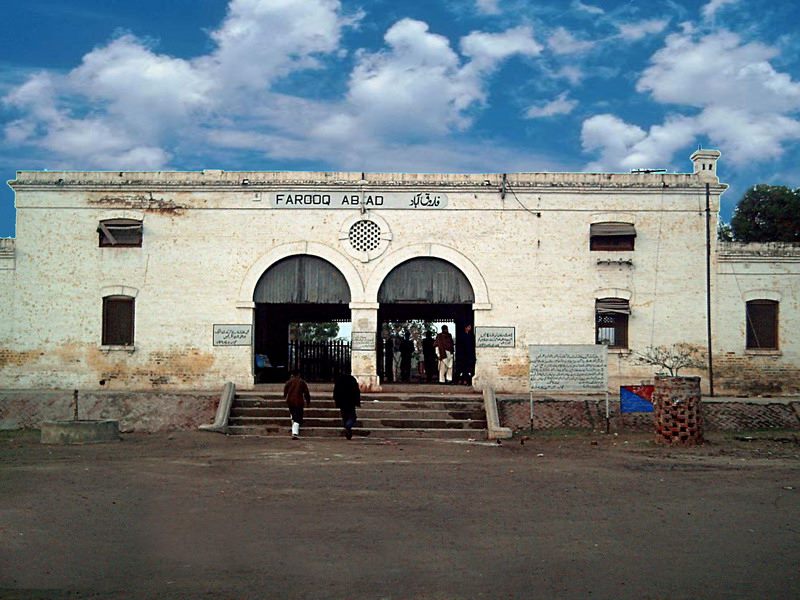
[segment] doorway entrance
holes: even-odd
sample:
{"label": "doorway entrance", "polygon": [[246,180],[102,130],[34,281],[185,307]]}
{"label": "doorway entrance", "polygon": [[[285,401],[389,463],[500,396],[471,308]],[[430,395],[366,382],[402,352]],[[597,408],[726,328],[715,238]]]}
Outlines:
{"label": "doorway entrance", "polygon": [[438,373],[431,373],[432,364],[429,360],[426,368],[423,341],[427,331],[431,331],[434,338],[446,324],[455,342],[455,359],[454,372],[467,369],[474,370],[474,345],[462,336],[465,326],[473,324],[473,310],[474,294],[470,283],[460,270],[446,261],[436,258],[425,257],[412,259],[399,265],[389,273],[380,287],[378,298],[380,304],[378,312],[379,336],[377,351],[378,374],[383,382],[425,383],[429,381],[438,382]]}
{"label": "doorway entrance", "polygon": [[270,267],[259,280],[254,291],[255,312],[254,359],[254,383],[285,382],[291,369],[299,369],[307,381],[332,382],[339,373],[350,372],[351,351],[349,339],[339,338],[338,333],[342,325],[350,321],[350,290],[343,275],[329,261],[310,255],[298,255],[283,259]]}

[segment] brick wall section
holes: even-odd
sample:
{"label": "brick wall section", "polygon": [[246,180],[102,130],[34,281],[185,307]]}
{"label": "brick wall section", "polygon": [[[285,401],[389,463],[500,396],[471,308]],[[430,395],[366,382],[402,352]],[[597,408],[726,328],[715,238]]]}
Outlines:
{"label": "brick wall section", "polygon": [[755,404],[743,402],[738,403],[704,403],[704,412],[707,429],[726,430],[790,429],[800,429],[800,403],[786,404]]}
{"label": "brick wall section", "polygon": [[[541,400],[534,403],[533,429],[595,429],[598,425],[598,417],[595,403],[591,401],[573,401]],[[516,430],[530,428],[530,403],[528,398],[514,398],[499,401],[498,406],[501,424]]]}
{"label": "brick wall section", "polygon": [[715,372],[715,387],[721,394],[734,393],[749,396],[760,394],[780,394],[793,395],[800,394],[800,366],[786,361],[783,355],[766,355],[729,353],[719,356],[715,356],[714,368]]}
{"label": "brick wall section", "polygon": [[[703,402],[703,412],[706,431],[739,431],[769,429],[800,430],[800,402],[784,403],[759,403],[742,401]],[[605,431],[605,400],[593,397],[588,399],[555,400],[551,399],[534,400],[534,430],[577,429]],[[509,427],[515,431],[526,431],[530,429],[530,407],[528,398],[516,397],[502,397],[497,399],[501,426]],[[632,431],[641,432],[654,432],[653,413],[619,413],[619,400],[609,402],[609,431],[614,432]]]}

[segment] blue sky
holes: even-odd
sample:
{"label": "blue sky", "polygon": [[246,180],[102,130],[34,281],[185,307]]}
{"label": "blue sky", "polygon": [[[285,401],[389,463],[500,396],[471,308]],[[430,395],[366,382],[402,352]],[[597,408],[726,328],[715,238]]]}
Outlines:
{"label": "blue sky", "polygon": [[[700,145],[721,149],[720,178],[732,186],[723,198],[722,215],[726,219],[747,187],[759,182],[800,187],[800,37],[794,32],[800,17],[798,2],[743,0],[617,2],[488,0],[107,0],[28,0],[4,5],[4,30],[0,40],[0,169],[6,181],[25,169],[124,170],[322,170],[447,172],[600,171],[625,172],[635,168],[659,168],[689,172],[689,154]],[[14,233],[13,193],[5,185],[0,193],[0,237]]]}

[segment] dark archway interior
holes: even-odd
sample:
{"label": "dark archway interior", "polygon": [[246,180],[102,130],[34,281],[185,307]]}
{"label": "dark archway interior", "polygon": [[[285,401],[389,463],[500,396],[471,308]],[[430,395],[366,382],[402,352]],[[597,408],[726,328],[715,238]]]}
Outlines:
{"label": "dark archway interior", "polygon": [[[473,323],[473,312],[474,292],[468,280],[458,268],[442,259],[427,257],[420,257],[402,263],[389,273],[382,284],[378,296],[380,306],[378,315],[379,331],[394,330],[399,322],[450,322],[456,325],[451,333],[456,341],[456,360],[459,360],[458,338],[465,325]],[[396,365],[397,351],[393,341],[382,337],[378,339],[377,351],[378,373],[383,382],[391,382],[397,377],[404,381],[422,381],[419,373],[399,373]],[[415,354],[419,365],[419,346],[422,341],[417,341]]]}
{"label": "dark archway interior", "polygon": [[[278,382],[288,379],[290,346],[289,331],[290,323],[321,323],[333,321],[350,322],[350,310],[348,304],[269,304],[261,303],[256,305],[255,321],[256,323],[254,345],[255,354],[262,354],[268,357],[272,367],[261,375],[259,382]],[[305,377],[316,379],[308,373]]]}
{"label": "dark archway interior", "polygon": [[[346,365],[349,369],[350,353],[349,343],[324,344],[315,348],[305,344],[302,349],[291,343],[289,333],[290,323],[350,322],[350,290],[344,277],[339,270],[326,260],[311,255],[297,255],[281,260],[268,269],[261,277],[254,290],[255,317],[254,354],[268,357],[269,366],[261,369],[256,363],[256,382],[275,382],[287,380],[289,369],[293,366],[307,367],[306,377],[310,380],[327,380]],[[334,365],[332,355],[333,351],[336,355]]]}

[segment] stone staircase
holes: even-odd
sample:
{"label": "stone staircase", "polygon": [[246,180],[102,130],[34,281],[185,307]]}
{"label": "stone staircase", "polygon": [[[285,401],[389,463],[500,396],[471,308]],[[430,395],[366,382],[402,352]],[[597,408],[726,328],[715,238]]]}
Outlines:
{"label": "stone staircase", "polygon": [[[449,388],[445,391],[414,391],[414,386],[395,386],[401,391],[384,391],[380,393],[362,393],[361,407],[357,409],[358,420],[353,431],[354,437],[365,436],[380,438],[402,438],[485,439],[487,427],[482,395],[468,388]],[[225,432],[235,435],[290,435],[291,421],[280,388],[236,391]],[[332,391],[329,387],[311,388],[312,404],[305,411],[301,437],[341,436],[342,428],[340,414],[332,399]]]}

